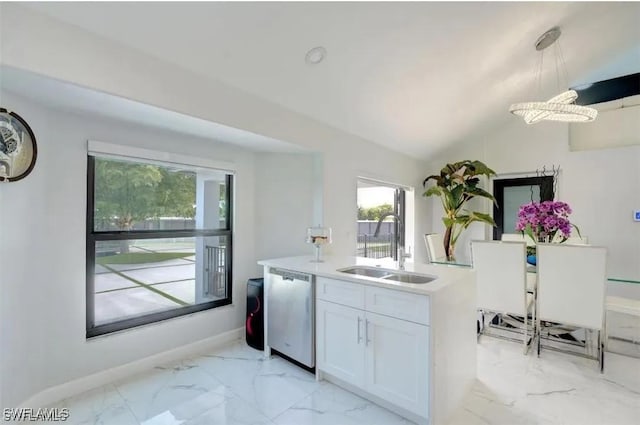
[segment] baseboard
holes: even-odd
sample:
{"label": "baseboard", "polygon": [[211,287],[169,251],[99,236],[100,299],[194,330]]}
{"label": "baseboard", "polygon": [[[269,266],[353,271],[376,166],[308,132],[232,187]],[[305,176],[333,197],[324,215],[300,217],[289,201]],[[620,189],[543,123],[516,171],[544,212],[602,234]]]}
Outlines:
{"label": "baseboard", "polygon": [[244,334],[244,328],[238,328],[201,340],[147,357],[122,365],[102,371],[52,387],[46,389],[34,395],[19,405],[19,407],[30,408],[42,408],[67,398],[71,397],[125,378],[132,375],[150,370],[157,366],[206,352],[242,338]]}

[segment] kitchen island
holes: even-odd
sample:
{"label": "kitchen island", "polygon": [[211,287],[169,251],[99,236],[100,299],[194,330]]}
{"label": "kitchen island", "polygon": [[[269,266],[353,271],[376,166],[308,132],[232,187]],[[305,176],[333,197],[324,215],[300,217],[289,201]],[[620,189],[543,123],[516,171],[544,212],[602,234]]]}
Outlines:
{"label": "kitchen island", "polygon": [[[324,262],[316,263],[310,255],[258,261],[264,266],[265,286],[265,318],[269,317],[270,297],[276,297],[279,292],[269,291],[288,273],[312,276],[312,295],[306,309],[315,322],[315,365],[317,378],[330,381],[420,424],[443,425],[469,390],[476,376],[476,326],[475,278],[473,270],[453,267],[408,263],[403,271],[398,270],[394,261],[353,257],[325,257]],[[265,329],[287,329],[286,320],[280,319],[282,323],[265,324]],[[270,356],[269,337],[267,332],[265,354]],[[408,283],[416,278],[428,283]]]}

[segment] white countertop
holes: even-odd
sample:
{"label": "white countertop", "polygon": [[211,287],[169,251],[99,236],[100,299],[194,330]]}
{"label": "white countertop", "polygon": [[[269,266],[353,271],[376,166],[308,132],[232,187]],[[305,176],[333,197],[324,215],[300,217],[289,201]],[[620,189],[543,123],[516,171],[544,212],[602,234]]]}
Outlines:
{"label": "white countertop", "polygon": [[307,273],[319,276],[392,289],[421,294],[431,294],[462,278],[474,273],[473,269],[442,265],[435,265],[419,263],[406,263],[404,272],[415,273],[436,277],[436,280],[423,284],[413,284],[340,272],[336,270],[358,265],[362,266],[377,267],[398,271],[397,262],[387,259],[374,259],[358,257],[343,257],[325,256],[322,263],[313,262],[314,256],[297,256],[263,260],[257,261],[260,265]]}

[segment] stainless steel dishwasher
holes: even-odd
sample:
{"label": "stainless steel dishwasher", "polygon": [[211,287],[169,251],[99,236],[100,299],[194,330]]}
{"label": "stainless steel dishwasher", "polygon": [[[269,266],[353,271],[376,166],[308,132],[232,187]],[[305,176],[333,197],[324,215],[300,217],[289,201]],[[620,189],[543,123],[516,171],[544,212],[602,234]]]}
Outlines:
{"label": "stainless steel dishwasher", "polygon": [[268,300],[267,315],[268,319],[267,332],[267,345],[279,352],[308,367],[315,367],[315,326],[314,279],[313,275],[297,272],[274,268],[270,268],[270,277],[267,294]]}

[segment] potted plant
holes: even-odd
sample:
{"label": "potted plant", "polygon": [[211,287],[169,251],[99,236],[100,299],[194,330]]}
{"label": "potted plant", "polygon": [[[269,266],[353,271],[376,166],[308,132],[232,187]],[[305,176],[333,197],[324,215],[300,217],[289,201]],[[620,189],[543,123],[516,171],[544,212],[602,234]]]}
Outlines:
{"label": "potted plant", "polygon": [[[571,208],[567,203],[559,201],[544,201],[542,202],[532,202],[520,206],[518,214],[518,220],[516,224],[516,230],[529,237],[535,243],[541,242],[550,243],[564,243],[571,235],[572,226],[581,238],[580,229],[569,221],[569,216],[572,212]],[[531,264],[536,264],[536,251],[535,246],[527,248],[527,261]]]}
{"label": "potted plant", "polygon": [[442,219],[445,226],[444,243],[444,248],[448,260],[454,260],[455,245],[461,233],[473,222],[482,222],[495,226],[493,218],[487,214],[463,208],[468,201],[476,197],[486,198],[495,202],[495,198],[488,192],[477,186],[480,182],[480,176],[490,177],[496,173],[480,161],[463,160],[458,162],[447,164],[441,171],[439,175],[431,175],[423,181],[424,188],[431,179],[436,183],[426,190],[422,196],[439,196],[444,209],[445,215]]}

